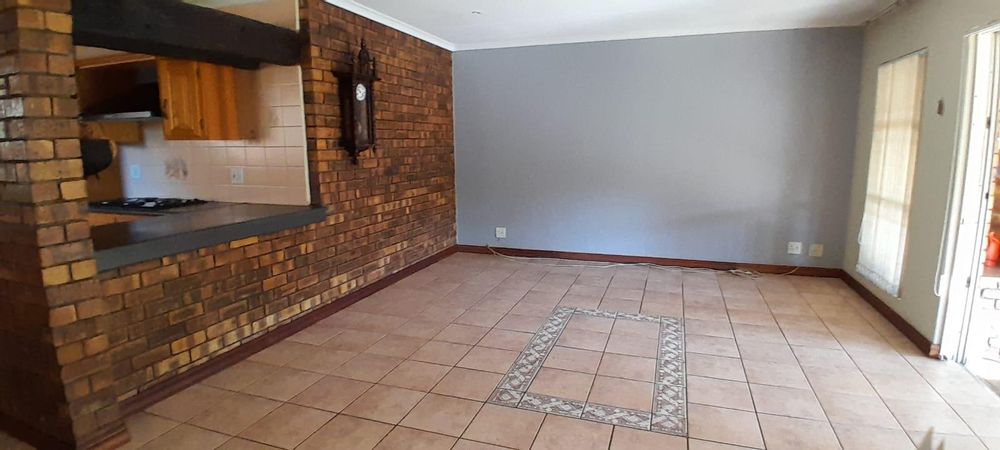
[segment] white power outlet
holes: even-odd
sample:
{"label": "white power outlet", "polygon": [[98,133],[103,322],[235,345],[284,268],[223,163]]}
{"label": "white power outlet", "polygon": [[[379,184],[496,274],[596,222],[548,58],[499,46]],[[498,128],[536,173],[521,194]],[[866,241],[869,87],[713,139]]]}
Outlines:
{"label": "white power outlet", "polygon": [[141,166],[137,164],[132,164],[128,166],[129,179],[141,179],[141,172],[142,174]]}
{"label": "white power outlet", "polygon": [[802,254],[803,245],[802,242],[788,242],[787,247],[787,253],[793,255],[798,255]]}
{"label": "white power outlet", "polygon": [[237,185],[241,185],[245,183],[244,171],[242,167],[231,167],[230,170],[230,176],[231,184]]}
{"label": "white power outlet", "polygon": [[824,252],[824,244],[810,244],[808,256],[815,258],[819,258],[823,256]]}
{"label": "white power outlet", "polygon": [[495,232],[495,237],[498,239],[505,239],[507,236],[507,231],[506,227],[496,227]]}

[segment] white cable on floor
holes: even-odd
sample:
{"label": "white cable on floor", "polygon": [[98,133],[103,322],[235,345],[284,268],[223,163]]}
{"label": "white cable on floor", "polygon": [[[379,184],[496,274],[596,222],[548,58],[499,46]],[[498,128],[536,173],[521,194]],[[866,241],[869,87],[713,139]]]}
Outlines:
{"label": "white cable on floor", "polygon": [[[679,266],[669,266],[650,263],[615,263],[593,264],[582,264],[564,263],[562,259],[555,258],[533,257],[522,257],[506,255],[499,252],[487,244],[486,248],[494,255],[510,260],[518,262],[527,262],[549,266],[564,267],[599,268],[634,267],[644,267],[665,270],[686,272],[693,273],[709,273],[713,274],[726,273],[742,278],[755,279],[760,278],[762,275],[758,272],[745,269],[736,269],[722,270],[706,268],[694,268]],[[776,274],[779,276],[791,275],[797,271],[800,267],[796,267],[786,273]],[[554,261],[554,263],[546,263],[545,260]]]}

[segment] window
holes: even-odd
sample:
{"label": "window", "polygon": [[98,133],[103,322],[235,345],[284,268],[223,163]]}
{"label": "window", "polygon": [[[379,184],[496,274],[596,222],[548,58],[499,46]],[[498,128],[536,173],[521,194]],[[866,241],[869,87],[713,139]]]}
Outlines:
{"label": "window", "polygon": [[859,273],[893,296],[898,297],[906,244],[914,167],[919,140],[920,120],[926,62],[926,53],[921,52],[883,64],[878,71],[875,115],[864,212],[859,240],[860,252],[857,267]]}

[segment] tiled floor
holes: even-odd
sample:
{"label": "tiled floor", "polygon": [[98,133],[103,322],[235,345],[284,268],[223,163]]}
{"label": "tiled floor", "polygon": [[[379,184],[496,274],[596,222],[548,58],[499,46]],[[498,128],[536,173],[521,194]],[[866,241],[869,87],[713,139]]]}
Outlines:
{"label": "tiled floor", "polygon": [[[747,447],[775,449],[1000,449],[1000,399],[960,367],[925,358],[894,328],[837,279],[767,276],[753,280],[725,274],[681,272],[635,267],[604,268],[562,267],[516,262],[493,256],[456,254],[128,420],[133,448],[316,449],[482,449],[503,447],[549,449],[731,449]],[[687,431],[687,437],[487,403],[541,328],[566,309],[683,318],[686,377],[686,404]],[[625,406],[638,411],[649,405],[662,357],[645,339],[655,339],[653,328],[622,321],[591,320],[574,313],[525,390],[586,404]]]}

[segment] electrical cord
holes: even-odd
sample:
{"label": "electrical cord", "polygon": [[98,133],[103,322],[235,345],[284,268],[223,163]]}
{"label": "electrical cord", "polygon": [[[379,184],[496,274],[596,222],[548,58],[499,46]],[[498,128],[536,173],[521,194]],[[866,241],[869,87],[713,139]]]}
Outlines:
{"label": "electrical cord", "polygon": [[[616,263],[594,264],[581,264],[567,263],[563,260],[555,258],[535,257],[522,257],[507,255],[501,253],[489,245],[485,247],[494,255],[510,260],[518,262],[526,262],[550,266],[563,267],[602,268],[633,267],[644,267],[663,270],[693,273],[708,273],[712,274],[727,273],[738,277],[750,279],[757,279],[763,276],[761,273],[752,270],[736,268],[734,269],[724,270],[705,268],[694,268],[679,266],[672,266],[649,263]],[[785,273],[775,274],[778,276],[785,276],[794,274],[801,267],[795,267],[791,270]],[[543,262],[545,261],[552,261],[551,263]]]}

